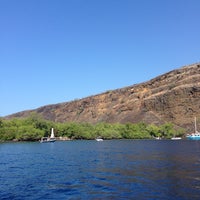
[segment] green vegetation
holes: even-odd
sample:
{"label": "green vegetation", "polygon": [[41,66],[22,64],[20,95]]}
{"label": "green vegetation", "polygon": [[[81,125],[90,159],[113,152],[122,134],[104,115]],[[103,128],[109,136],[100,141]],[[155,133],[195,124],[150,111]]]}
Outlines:
{"label": "green vegetation", "polygon": [[181,129],[178,130],[174,128],[173,124],[169,123],[164,124],[160,126],[157,126],[153,124],[148,125],[144,123],[133,124],[131,123],[121,124],[117,123],[113,124],[105,123],[98,123],[94,125],[87,123],[76,123],[72,122],[62,123],[57,123],[50,121],[45,120],[41,117],[35,114],[33,114],[27,118],[20,119],[16,118],[9,120],[0,119],[0,141],[38,141],[41,137],[50,135],[50,129],[54,126],[56,137],[68,137],[72,139],[94,139],[99,136],[105,139],[150,139],[155,137],[170,138],[174,136],[183,136],[183,130]]}

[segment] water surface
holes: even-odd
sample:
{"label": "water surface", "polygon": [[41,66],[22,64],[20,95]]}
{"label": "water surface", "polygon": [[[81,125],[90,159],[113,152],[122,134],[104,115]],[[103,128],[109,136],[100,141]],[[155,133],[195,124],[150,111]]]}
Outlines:
{"label": "water surface", "polygon": [[176,199],[200,199],[200,141],[191,141],[183,140],[179,141],[163,140],[159,141],[155,140],[114,140],[99,142],[82,140],[84,141],[70,141],[50,143],[0,143],[0,199],[12,199],[16,200],[27,199],[123,199],[167,199],[171,200]]}

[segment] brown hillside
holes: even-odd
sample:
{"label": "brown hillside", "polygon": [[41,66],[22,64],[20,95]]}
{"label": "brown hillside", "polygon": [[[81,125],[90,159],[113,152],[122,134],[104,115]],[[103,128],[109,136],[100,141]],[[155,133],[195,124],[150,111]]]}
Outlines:
{"label": "brown hillside", "polygon": [[200,122],[200,63],[198,63],[175,70],[157,77],[147,82],[115,90],[69,102],[44,106],[34,110],[29,111],[25,111],[8,116],[7,118],[16,117],[23,117],[27,116],[33,111],[42,115],[44,118],[58,122],[67,122],[67,121],[95,123],[100,122],[121,122],[119,123],[133,122],[133,123],[142,121],[148,123],[154,123],[159,124],[165,122],[172,122],[177,125],[188,129],[189,130],[193,129],[192,123],[195,115]]}

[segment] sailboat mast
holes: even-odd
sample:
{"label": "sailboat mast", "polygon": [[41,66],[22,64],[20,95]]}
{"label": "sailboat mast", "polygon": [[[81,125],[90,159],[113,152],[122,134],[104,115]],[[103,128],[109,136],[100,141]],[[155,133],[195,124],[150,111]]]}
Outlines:
{"label": "sailboat mast", "polygon": [[196,116],[195,118],[195,134],[197,132],[197,128],[196,121]]}

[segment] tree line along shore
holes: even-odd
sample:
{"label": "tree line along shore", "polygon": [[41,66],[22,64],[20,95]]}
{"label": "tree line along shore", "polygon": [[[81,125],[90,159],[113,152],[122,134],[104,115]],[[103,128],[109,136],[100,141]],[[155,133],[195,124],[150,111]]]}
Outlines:
{"label": "tree line along shore", "polygon": [[60,138],[77,139],[84,139],[91,140],[101,136],[104,139],[150,139],[158,137],[160,138],[169,139],[174,136],[181,137],[184,135],[184,129],[178,128],[178,129],[171,123],[166,123],[159,126],[154,124],[146,124],[142,122],[136,124],[128,123],[125,124],[115,123],[114,124],[102,122],[96,124],[82,123],[69,122],[63,123],[58,123],[50,121],[43,119],[40,115],[33,114],[26,118],[20,118],[6,119],[0,118],[0,141],[38,141],[42,137],[46,137],[50,135],[50,131],[53,126],[54,132],[56,137]]}

